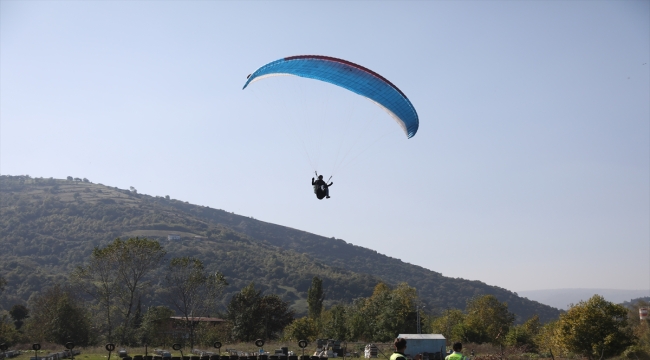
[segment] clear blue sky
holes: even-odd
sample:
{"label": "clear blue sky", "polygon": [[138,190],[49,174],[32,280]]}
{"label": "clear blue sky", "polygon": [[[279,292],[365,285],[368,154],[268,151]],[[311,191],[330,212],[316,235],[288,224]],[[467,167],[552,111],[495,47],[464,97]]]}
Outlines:
{"label": "clear blue sky", "polygon": [[[120,188],[134,187],[141,193],[175,198],[346,241],[455,277],[478,280],[515,291],[560,288],[650,289],[650,1],[381,1],[288,1],[66,1],[0,1],[0,170],[1,174],[64,178],[69,175]],[[388,115],[368,101],[327,84],[296,78],[273,78],[260,81],[241,91],[247,75],[267,62],[297,54],[322,54],[356,62],[385,76],[408,96],[420,115],[420,132],[409,141]],[[336,169],[331,200],[317,201],[309,184],[315,167],[327,176]],[[340,150],[351,153],[348,166],[333,167]]]}

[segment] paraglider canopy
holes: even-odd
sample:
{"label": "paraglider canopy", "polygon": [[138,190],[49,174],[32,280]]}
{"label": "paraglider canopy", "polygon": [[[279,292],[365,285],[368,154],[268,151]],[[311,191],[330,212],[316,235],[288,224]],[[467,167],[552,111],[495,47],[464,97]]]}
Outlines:
{"label": "paraglider canopy", "polygon": [[394,118],[404,131],[408,138],[413,137],[418,130],[419,122],[416,110],[403,92],[389,81],[379,74],[360,65],[345,60],[332,57],[317,55],[299,55],[276,60],[261,67],[248,76],[243,89],[253,82],[267,77],[283,75],[292,75],[324,81],[344,88],[369,99],[385,110]]}

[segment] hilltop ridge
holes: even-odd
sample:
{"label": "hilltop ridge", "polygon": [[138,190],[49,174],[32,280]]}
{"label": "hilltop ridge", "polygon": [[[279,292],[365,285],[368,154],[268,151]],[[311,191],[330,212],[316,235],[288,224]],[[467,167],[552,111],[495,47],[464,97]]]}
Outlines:
{"label": "hilltop ridge", "polygon": [[586,301],[596,294],[603,296],[606,300],[615,303],[622,303],[629,302],[637,298],[647,297],[649,294],[649,290],[631,290],[609,289],[596,289],[574,288],[569,288],[565,289],[556,289],[538,290],[520,291],[519,294],[544,304],[561,309],[568,310],[570,304],[576,304],[581,301]]}

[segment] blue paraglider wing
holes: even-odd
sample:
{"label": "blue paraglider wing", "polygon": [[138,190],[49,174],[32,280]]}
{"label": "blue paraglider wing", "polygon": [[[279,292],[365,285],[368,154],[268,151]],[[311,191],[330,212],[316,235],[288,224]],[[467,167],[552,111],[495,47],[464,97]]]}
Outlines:
{"label": "blue paraglider wing", "polygon": [[419,125],[418,115],[415,109],[404,93],[389,81],[380,75],[360,65],[344,60],[331,57],[315,55],[300,55],[284,58],[264,65],[250,75],[243,89],[253,82],[267,77],[279,75],[292,75],[320,80],[342,87],[367,98],[386,110],[398,123],[402,127],[408,138],[413,137],[417,132]]}

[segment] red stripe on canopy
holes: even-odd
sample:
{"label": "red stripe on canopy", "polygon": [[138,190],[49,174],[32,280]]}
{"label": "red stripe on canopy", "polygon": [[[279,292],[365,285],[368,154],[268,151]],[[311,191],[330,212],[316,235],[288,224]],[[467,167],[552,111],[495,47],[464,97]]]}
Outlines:
{"label": "red stripe on canopy", "polygon": [[355,63],[342,59],[327,56],[317,55],[296,55],[298,56],[285,57],[284,60],[310,59],[316,59],[336,62],[345,64],[351,66],[368,73],[380,79],[388,84],[400,93],[404,98],[408,99],[404,93],[397,87],[388,80],[379,74],[369,69]]}

